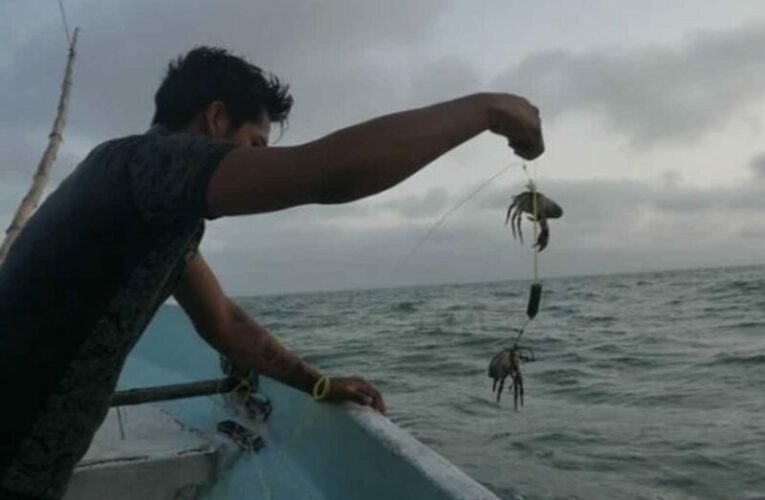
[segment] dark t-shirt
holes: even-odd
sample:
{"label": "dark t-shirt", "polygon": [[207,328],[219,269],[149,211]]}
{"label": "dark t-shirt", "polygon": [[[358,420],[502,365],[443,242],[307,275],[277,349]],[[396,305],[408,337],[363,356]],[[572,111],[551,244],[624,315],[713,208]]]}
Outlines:
{"label": "dark t-shirt", "polygon": [[98,146],[41,205],[14,243],[0,271],[0,488],[46,498],[58,498],[106,413],[124,360],[157,309],[173,291],[189,254],[195,252],[204,231],[205,193],[211,174],[233,144],[198,135],[172,134],[157,126],[145,134],[114,140]]}

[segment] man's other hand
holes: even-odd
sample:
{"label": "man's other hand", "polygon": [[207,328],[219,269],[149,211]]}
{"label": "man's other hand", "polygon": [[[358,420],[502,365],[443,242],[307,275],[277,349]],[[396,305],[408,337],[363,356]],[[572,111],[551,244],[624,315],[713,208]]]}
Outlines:
{"label": "man's other hand", "polygon": [[358,377],[340,377],[331,379],[329,393],[326,399],[333,402],[351,401],[366,406],[370,406],[385,416],[386,408],[383,399],[379,391],[374,388],[370,383],[363,379]]}
{"label": "man's other hand", "polygon": [[512,94],[490,94],[491,103],[490,108],[491,131],[507,138],[510,146],[517,155],[527,160],[532,160],[544,153],[544,147],[539,110],[526,99]]}

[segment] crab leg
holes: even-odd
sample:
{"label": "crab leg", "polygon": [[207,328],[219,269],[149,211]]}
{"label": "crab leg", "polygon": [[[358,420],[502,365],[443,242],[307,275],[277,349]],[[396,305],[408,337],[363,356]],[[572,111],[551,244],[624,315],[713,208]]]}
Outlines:
{"label": "crab leg", "polygon": [[507,225],[511,217],[513,209],[516,205],[517,203],[515,199],[513,201],[508,208],[506,218],[505,224]]}
{"label": "crab leg", "polygon": [[521,226],[522,218],[522,212],[516,211],[512,219],[512,223],[514,224],[513,231],[514,238],[516,235],[517,230],[517,235],[521,243],[523,243],[523,238]]}
{"label": "crab leg", "polygon": [[513,376],[513,394],[514,408],[517,412],[518,406],[518,395],[519,397],[518,389],[517,378]]}
{"label": "crab leg", "polygon": [[504,386],[505,381],[505,377],[502,377],[498,380],[500,380],[499,389],[497,392],[497,403],[501,402],[500,401],[501,394]]}
{"label": "crab leg", "polygon": [[524,406],[524,393],[523,378],[521,373],[519,372],[517,377],[520,396],[520,402],[521,406]]}

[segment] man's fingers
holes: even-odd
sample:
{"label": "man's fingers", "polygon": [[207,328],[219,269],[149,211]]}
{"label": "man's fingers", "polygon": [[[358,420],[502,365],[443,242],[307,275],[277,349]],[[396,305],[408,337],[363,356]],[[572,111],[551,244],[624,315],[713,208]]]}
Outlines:
{"label": "man's fingers", "polygon": [[333,394],[330,399],[337,402],[344,401],[351,401],[364,406],[370,406],[382,414],[385,414],[386,408],[381,394],[370,384],[361,378],[355,377],[349,377],[333,380]]}
{"label": "man's fingers", "polygon": [[511,141],[508,143],[517,155],[527,160],[532,160],[540,156],[544,151],[544,144],[540,141],[531,141],[527,140],[521,141]]}
{"label": "man's fingers", "polygon": [[374,397],[374,401],[373,405],[375,409],[384,415],[386,414],[386,407],[383,399],[381,394],[376,389],[372,388]]}
{"label": "man's fingers", "polygon": [[379,396],[374,398],[373,406],[377,411],[383,415],[386,415],[387,411],[385,404],[381,396]]}
{"label": "man's fingers", "polygon": [[371,405],[373,397],[364,390],[365,385],[363,380],[355,377],[346,379],[336,388],[337,392],[337,400],[350,400],[362,405]]}
{"label": "man's fingers", "polygon": [[505,125],[501,134],[508,138],[511,147],[517,155],[527,160],[532,160],[541,155],[544,151],[544,144],[542,132],[542,127],[539,109],[526,100],[521,98],[519,101],[521,106],[509,117],[513,120]]}
{"label": "man's fingers", "polygon": [[359,390],[351,390],[349,393],[349,399],[350,399],[358,404],[365,406],[370,406],[373,402],[373,397]]}
{"label": "man's fingers", "polygon": [[358,380],[358,386],[355,391],[353,399],[360,404],[367,406],[370,406],[382,414],[385,414],[386,409],[381,394],[376,389],[364,380]]}
{"label": "man's fingers", "polygon": [[371,405],[375,409],[382,414],[386,414],[386,408],[381,394],[375,388],[368,384],[367,385],[364,390],[370,395],[372,396],[372,401]]}

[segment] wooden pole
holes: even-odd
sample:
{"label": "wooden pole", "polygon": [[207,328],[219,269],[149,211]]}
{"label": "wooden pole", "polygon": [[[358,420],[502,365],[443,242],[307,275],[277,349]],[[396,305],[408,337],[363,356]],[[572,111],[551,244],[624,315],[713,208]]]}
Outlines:
{"label": "wooden pole", "polygon": [[50,177],[50,171],[55,160],[63,136],[63,132],[66,122],[72,78],[73,63],[76,55],[76,45],[79,28],[76,28],[69,49],[67,62],[61,88],[61,92],[57,112],[49,138],[48,144],[39,163],[29,190],[21,202],[14,216],[10,225],[7,229],[5,238],[0,248],[0,265],[5,258],[9,249],[38,205],[41,197]]}

